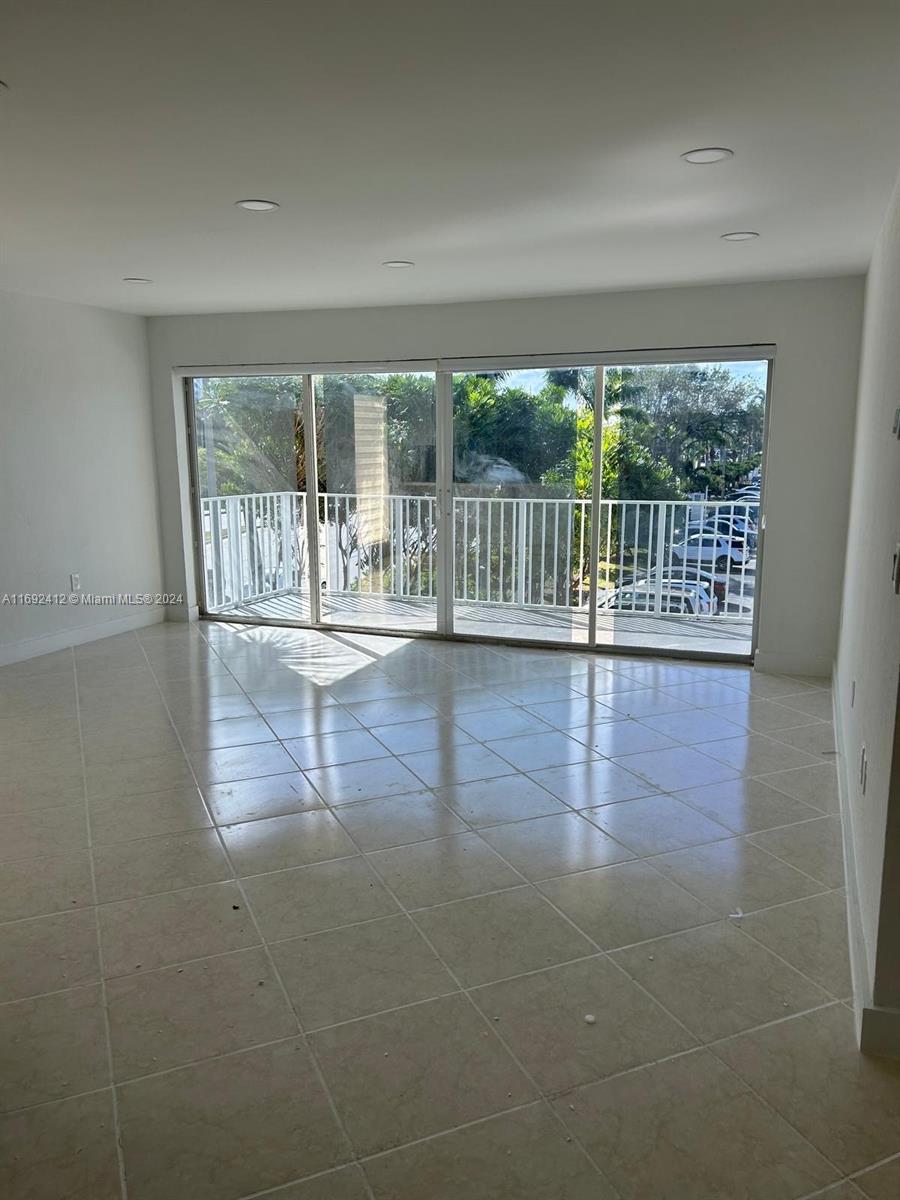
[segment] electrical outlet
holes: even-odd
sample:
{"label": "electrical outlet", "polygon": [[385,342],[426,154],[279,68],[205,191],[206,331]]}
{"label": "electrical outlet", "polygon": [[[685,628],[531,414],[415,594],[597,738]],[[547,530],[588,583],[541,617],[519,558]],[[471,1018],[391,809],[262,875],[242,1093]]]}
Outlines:
{"label": "electrical outlet", "polygon": [[70,592],[76,592],[81,589],[80,578],[80,573],[70,573]]}

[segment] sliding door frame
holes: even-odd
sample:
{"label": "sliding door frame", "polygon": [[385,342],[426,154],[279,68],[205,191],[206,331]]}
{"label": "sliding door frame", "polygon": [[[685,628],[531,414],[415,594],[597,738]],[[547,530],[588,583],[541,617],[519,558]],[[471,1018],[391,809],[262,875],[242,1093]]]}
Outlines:
{"label": "sliding door frame", "polygon": [[[194,561],[201,618],[231,623],[413,638],[450,639],[478,644],[518,646],[574,652],[595,651],[611,654],[719,661],[752,662],[758,646],[761,586],[766,524],[766,488],[776,346],[768,343],[736,346],[700,346],[670,349],[629,349],[589,353],[470,356],[456,358],[290,363],[193,365],[174,368],[173,379],[181,381],[184,393]],[[760,520],[750,652],[744,653],[609,644],[597,641],[599,547],[602,499],[602,439],[605,417],[605,374],[610,366],[745,361],[766,361],[767,369],[761,472]],[[596,376],[592,459],[588,629],[587,642],[571,643],[551,640],[458,633],[454,630],[455,564],[453,384],[454,373],[579,366],[593,368]],[[319,490],[313,377],[328,374],[389,374],[408,372],[435,374],[437,597],[436,630],[387,628],[322,621],[319,552]],[[307,480],[305,514],[309,562],[309,621],[235,615],[208,611],[205,561],[200,542],[203,532],[201,495],[198,478],[196,415],[193,379],[262,376],[302,376],[303,388],[304,462]]]}

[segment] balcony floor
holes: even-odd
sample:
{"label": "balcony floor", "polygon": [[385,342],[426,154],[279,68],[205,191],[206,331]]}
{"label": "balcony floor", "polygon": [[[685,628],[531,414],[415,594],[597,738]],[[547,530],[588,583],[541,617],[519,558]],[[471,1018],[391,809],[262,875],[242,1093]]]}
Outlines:
{"label": "balcony floor", "polygon": [[[694,653],[750,656],[753,618],[701,619],[672,615],[656,616],[600,610],[598,614],[598,639],[602,645]],[[588,610],[517,609],[509,606],[468,602],[455,605],[454,632],[465,636],[548,641],[574,646],[587,644]],[[323,621],[380,630],[387,629],[414,632],[433,632],[436,627],[436,605],[433,600],[399,599],[390,596],[325,593],[322,599]],[[269,621],[300,622],[309,621],[309,605],[306,593],[294,592],[237,605],[214,615],[259,618]]]}

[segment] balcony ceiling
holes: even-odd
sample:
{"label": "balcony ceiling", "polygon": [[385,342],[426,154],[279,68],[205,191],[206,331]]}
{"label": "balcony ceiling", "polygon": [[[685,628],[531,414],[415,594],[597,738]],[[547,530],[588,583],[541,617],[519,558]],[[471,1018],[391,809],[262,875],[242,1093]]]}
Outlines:
{"label": "balcony ceiling", "polygon": [[[524,3],[520,0],[335,0],[319,5],[295,0],[29,0],[2,0],[0,75],[10,88],[0,96],[0,288],[150,314],[403,304],[853,272],[864,269],[900,162],[900,8],[895,0],[729,0]],[[679,153],[707,144],[733,147],[736,158],[717,166],[689,167]],[[256,216],[233,206],[246,196],[279,200],[277,213]],[[756,242],[729,244],[718,235],[743,228],[761,231]],[[415,270],[391,271],[379,265],[386,259],[414,259]],[[150,276],[152,286],[125,285],[122,276]]]}

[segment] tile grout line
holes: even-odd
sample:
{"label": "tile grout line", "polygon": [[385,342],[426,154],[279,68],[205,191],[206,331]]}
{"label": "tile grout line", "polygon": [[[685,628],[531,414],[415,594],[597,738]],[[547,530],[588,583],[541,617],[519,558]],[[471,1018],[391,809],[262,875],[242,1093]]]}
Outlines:
{"label": "tile grout line", "polygon": [[[305,1032],[301,1018],[291,999],[283,979],[251,906],[242,882],[237,873],[227,845],[217,825],[213,824],[219,843],[258,938],[270,970],[277,982],[288,1012],[292,1014],[299,1034],[309,1055],[311,1064],[319,1085],[328,1102],[331,1112],[346,1147],[355,1157],[355,1147],[326,1079],[317,1054]],[[203,803],[211,820],[212,815],[184,746],[180,733],[176,728],[176,734],[196,785],[200,791]],[[145,649],[145,656],[171,722],[171,713]],[[376,1200],[367,1178],[365,1184],[370,1200]],[[114,1091],[117,1084],[113,1081]]]}
{"label": "tile grout line", "polygon": [[94,901],[94,925],[100,986],[99,992],[105,1033],[106,1057],[113,1122],[113,1132],[116,1148],[120,1192],[123,1200],[127,1200],[128,1193],[121,1125],[115,1079],[111,1028],[100,925],[96,872],[94,856],[90,808],[87,791],[87,779],[78,684],[78,670],[74,646],[72,652],[72,665],[75,693],[75,707],[81,756],[81,768],[84,793],[84,817],[86,825],[92,894]]}

